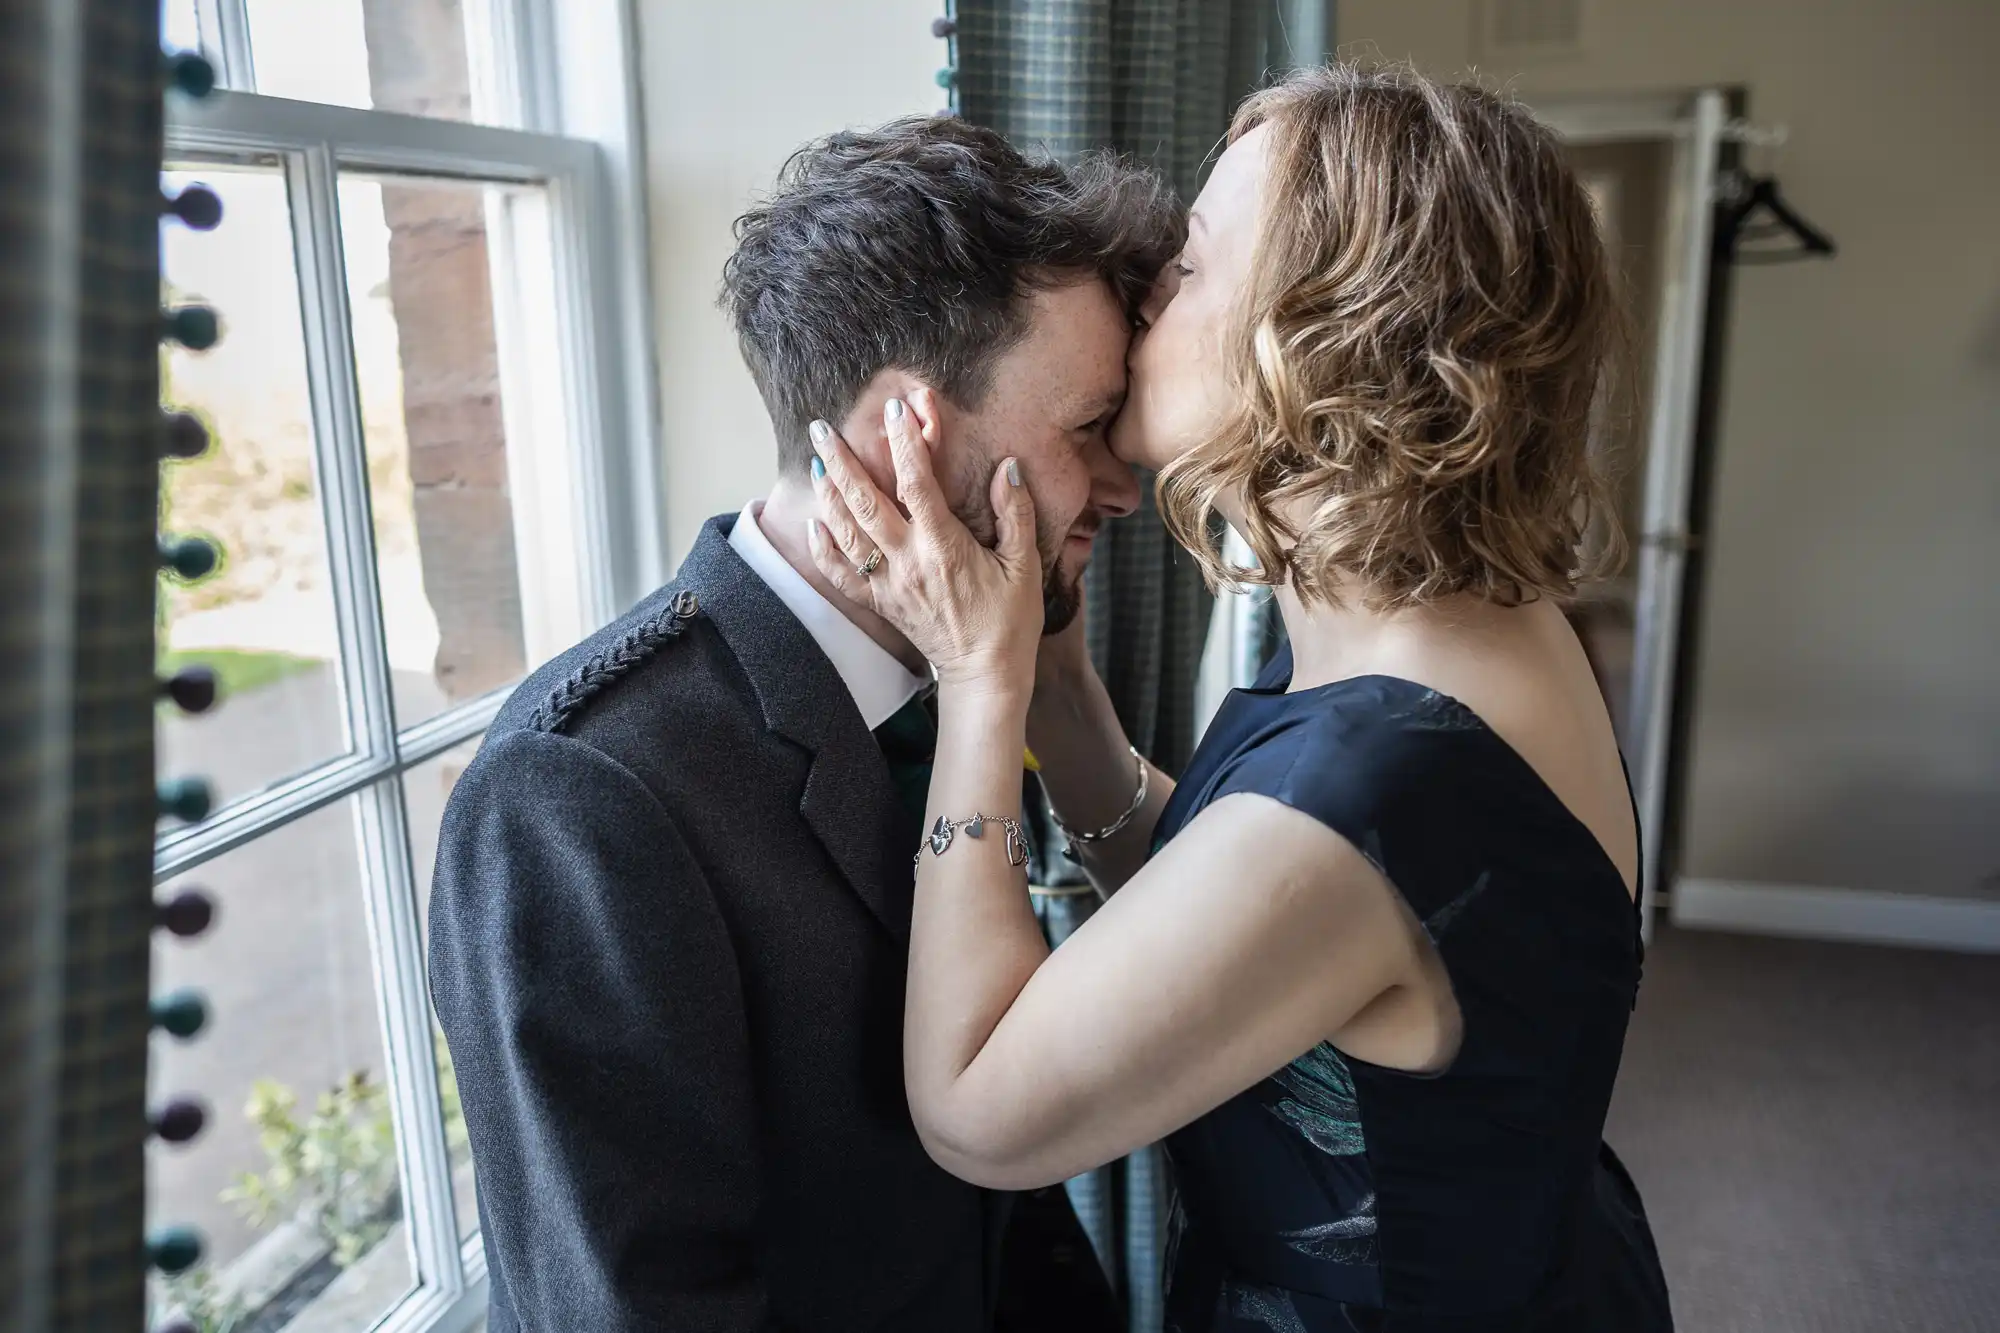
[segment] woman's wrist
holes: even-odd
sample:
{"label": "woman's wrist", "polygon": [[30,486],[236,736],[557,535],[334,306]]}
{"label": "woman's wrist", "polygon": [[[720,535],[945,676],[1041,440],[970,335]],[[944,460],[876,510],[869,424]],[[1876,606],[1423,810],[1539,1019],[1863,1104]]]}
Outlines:
{"label": "woman's wrist", "polygon": [[963,699],[988,697],[1008,701],[1019,700],[1024,708],[1035,687],[1032,663],[1014,655],[997,653],[966,657],[949,664],[937,663],[936,670],[940,694],[951,693]]}
{"label": "woman's wrist", "polygon": [[1150,788],[1151,768],[1135,748],[1128,745],[1123,756],[1124,770],[1129,779],[1129,794],[1121,808],[1102,819],[1080,824],[1065,818],[1062,809],[1052,807],[1052,813],[1058,826],[1074,850],[1081,851],[1116,837],[1130,826],[1146,802]]}
{"label": "woman's wrist", "polygon": [[948,675],[939,676],[938,695],[940,715],[949,712],[955,716],[964,716],[982,726],[1013,725],[1025,727],[1034,691],[1027,683],[988,674]]}

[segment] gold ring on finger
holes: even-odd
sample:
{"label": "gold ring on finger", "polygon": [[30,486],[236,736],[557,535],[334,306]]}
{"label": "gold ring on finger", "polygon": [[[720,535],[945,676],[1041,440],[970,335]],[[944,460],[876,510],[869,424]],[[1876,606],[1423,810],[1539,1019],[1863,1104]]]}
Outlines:
{"label": "gold ring on finger", "polygon": [[883,552],[878,548],[870,554],[868,558],[857,567],[858,574],[865,578],[871,576],[880,566],[883,560]]}

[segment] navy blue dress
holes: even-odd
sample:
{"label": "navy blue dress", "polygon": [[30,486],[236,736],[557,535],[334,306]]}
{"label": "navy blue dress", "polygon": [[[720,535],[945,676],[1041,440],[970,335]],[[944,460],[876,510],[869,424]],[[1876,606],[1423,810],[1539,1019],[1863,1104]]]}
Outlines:
{"label": "navy blue dress", "polygon": [[1168,1258],[1167,1333],[1471,1333],[1651,1333],[1672,1328],[1664,1280],[1636,1188],[1600,1138],[1641,973],[1637,909],[1601,846],[1518,753],[1457,700],[1403,679],[1370,675],[1288,694],[1288,649],[1253,688],[1230,694],[1161,817],[1155,844],[1164,844],[1210,803],[1235,792],[1263,793],[1323,822],[1361,851],[1408,903],[1444,963],[1464,1022],[1461,1047],[1444,1072],[1421,1076],[1372,1065],[1323,1044],[1168,1138],[1176,1195]]}

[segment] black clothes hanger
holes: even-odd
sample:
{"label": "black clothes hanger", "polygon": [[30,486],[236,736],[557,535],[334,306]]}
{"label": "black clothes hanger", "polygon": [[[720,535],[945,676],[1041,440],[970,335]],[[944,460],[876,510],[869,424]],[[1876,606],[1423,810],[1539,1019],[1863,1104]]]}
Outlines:
{"label": "black clothes hanger", "polygon": [[1743,264],[1774,264],[1835,255],[1834,241],[1794,211],[1781,197],[1776,179],[1770,176],[1752,177],[1735,172],[1725,186],[1717,213],[1716,244],[1721,257],[1728,262]]}

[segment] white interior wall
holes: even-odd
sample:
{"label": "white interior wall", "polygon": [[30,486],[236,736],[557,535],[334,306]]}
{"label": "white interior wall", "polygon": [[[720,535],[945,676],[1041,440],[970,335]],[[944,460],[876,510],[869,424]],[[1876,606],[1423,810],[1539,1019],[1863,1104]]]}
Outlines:
{"label": "white interior wall", "polygon": [[867,126],[946,104],[934,75],[947,61],[947,44],[930,35],[929,24],[943,9],[942,0],[746,0],[696,4],[678,0],[634,0],[638,16],[660,383],[661,429],[669,566],[676,566],[707,516],[736,509],[768,486],[775,473],[775,443],[760,399],[738,353],[733,331],[715,304],[723,262],[732,252],[731,223],[771,183],[787,156],[808,140],[841,128]]}
{"label": "white interior wall", "polygon": [[[1808,0],[1592,0],[1586,55],[1530,68],[1483,68],[1531,96],[1745,85],[1754,120],[1787,124],[1793,137],[1776,162],[1789,196],[1842,245],[1837,261],[1739,272],[1727,371],[1685,869],[1699,877],[2000,898],[2000,539],[2000,133],[1988,92],[1991,52],[2000,49],[2000,8],[1974,0],[1915,0],[1899,5],[1828,6]],[[825,131],[943,105],[933,78],[947,51],[927,30],[939,0],[753,0],[712,7],[639,0],[670,558],[677,562],[702,520],[762,490],[774,471],[768,424],[714,298],[732,221],[798,144]],[[1433,73],[1459,73],[1477,63],[1473,0],[1347,0],[1338,11],[1342,49],[1409,57]]]}
{"label": "white interior wall", "polygon": [[1792,137],[1773,162],[1789,199],[1841,245],[1835,261],[1738,270],[1727,364],[1683,872],[1701,878],[2000,900],[2000,366],[2000,120],[1990,98],[1992,52],[2000,49],[2000,8],[1979,0],[1841,6],[1798,0],[1590,0],[1584,55],[1515,69],[1479,62],[1472,0],[1344,0],[1338,13],[1342,51],[1411,59],[1431,74],[1479,73],[1533,96],[1744,85],[1753,121],[1787,125]]}

